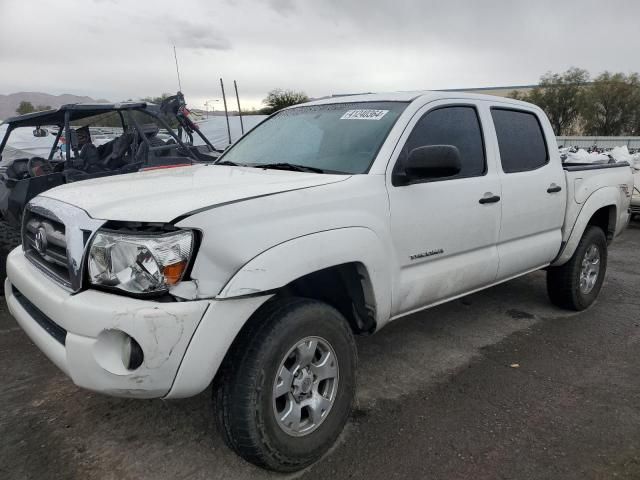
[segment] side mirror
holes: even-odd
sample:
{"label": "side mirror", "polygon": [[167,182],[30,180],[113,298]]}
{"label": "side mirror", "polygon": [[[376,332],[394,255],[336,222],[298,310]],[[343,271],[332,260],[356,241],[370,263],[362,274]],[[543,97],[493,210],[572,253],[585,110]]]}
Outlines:
{"label": "side mirror", "polygon": [[456,175],[460,172],[461,168],[460,154],[457,147],[450,145],[430,145],[428,146],[418,147],[410,151],[407,159],[401,166],[403,171],[399,173],[397,181],[402,184],[406,184],[421,180],[428,179],[444,178]]}

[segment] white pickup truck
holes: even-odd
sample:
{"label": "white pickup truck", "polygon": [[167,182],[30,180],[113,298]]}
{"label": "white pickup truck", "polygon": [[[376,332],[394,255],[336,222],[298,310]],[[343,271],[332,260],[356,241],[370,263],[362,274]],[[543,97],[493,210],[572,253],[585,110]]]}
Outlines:
{"label": "white pickup truck", "polygon": [[213,165],[198,165],[91,180],[52,189],[30,201],[23,217],[23,245],[8,256],[5,292],[9,310],[36,345],[77,385],[106,394],[127,397],[174,399],[196,395],[212,384],[219,423],[229,445],[247,460],[273,470],[292,471],[314,462],[332,445],[348,418],[354,394],[357,355],[353,336],[375,332],[395,319],[540,269],[546,269],[550,301],[562,307],[581,311],[595,301],[602,285],[607,263],[607,246],[628,224],[633,182],[629,164],[562,166],[550,124],[540,109],[528,103],[488,96],[435,92],[356,95],[320,100],[278,112],[246,134]]}

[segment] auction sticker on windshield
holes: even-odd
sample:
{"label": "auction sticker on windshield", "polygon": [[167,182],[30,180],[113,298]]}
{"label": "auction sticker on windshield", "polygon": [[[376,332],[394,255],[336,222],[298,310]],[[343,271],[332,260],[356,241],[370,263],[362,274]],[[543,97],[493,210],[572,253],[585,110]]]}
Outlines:
{"label": "auction sticker on windshield", "polygon": [[350,119],[373,120],[379,120],[385,116],[390,110],[366,109],[357,109],[355,110],[349,110],[344,113],[340,119]]}

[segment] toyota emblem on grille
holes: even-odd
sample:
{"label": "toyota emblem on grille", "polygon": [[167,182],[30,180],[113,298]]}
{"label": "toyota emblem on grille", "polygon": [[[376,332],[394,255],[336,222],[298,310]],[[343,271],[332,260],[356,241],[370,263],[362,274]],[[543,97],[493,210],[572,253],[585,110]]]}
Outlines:
{"label": "toyota emblem on grille", "polygon": [[39,254],[43,254],[47,251],[47,234],[45,228],[41,225],[37,230],[35,237],[35,248]]}

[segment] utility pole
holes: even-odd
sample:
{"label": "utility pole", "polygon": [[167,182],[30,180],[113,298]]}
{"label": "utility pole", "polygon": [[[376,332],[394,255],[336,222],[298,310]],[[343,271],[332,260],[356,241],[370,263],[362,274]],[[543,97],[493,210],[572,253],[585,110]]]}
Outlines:
{"label": "utility pole", "polygon": [[238,108],[238,113],[240,121],[241,130],[241,134],[244,135],[244,131],[242,115],[239,97],[237,85],[236,80],[234,80],[234,85],[237,102]]}
{"label": "utility pole", "polygon": [[228,135],[229,145],[232,143],[230,128],[228,113],[226,98],[223,81],[220,77],[220,82],[222,93],[225,111]]}

